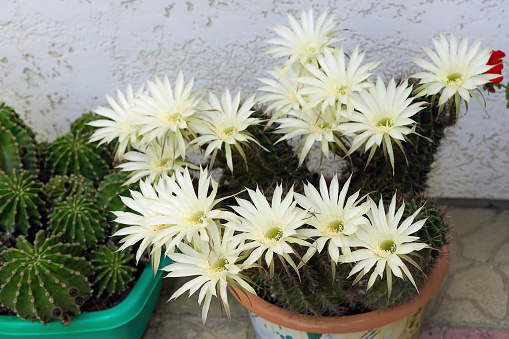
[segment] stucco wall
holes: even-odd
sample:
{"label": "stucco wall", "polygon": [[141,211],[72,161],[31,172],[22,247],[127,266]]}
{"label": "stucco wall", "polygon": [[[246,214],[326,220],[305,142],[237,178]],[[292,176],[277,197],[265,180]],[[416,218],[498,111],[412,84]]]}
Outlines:
{"label": "stucco wall", "polygon": [[[308,8],[311,2],[302,0],[275,1],[223,1],[213,0],[165,1],[141,0],[137,1],[3,0],[0,12],[0,99],[12,106],[36,129],[40,140],[51,139],[68,131],[68,123],[80,114],[105,103],[104,94],[113,95],[117,87],[123,89],[130,82],[136,87],[157,73],[175,77],[181,67],[188,78],[195,75],[197,87],[222,88],[227,85],[233,91],[242,90],[245,96],[251,95],[260,84],[256,79],[265,76],[273,60],[262,52],[266,40],[274,36],[271,28],[276,23],[286,25],[286,12],[299,16],[301,8]],[[457,36],[467,34],[472,41],[481,36],[484,46],[509,51],[509,29],[506,23],[509,16],[509,1],[448,1],[444,0],[428,1],[343,1],[312,1],[316,13],[328,8],[335,12],[341,28],[350,29],[346,34],[352,37],[345,42],[347,51],[359,43],[367,52],[367,61],[384,60],[377,72],[387,75],[401,73],[413,68],[409,55],[422,55],[418,46],[431,46],[431,38],[442,32],[452,32]],[[447,131],[447,140],[441,148],[430,182],[432,195],[448,197],[509,199],[509,114],[502,93],[487,96],[489,119],[473,100],[467,115],[462,114],[457,126]]]}

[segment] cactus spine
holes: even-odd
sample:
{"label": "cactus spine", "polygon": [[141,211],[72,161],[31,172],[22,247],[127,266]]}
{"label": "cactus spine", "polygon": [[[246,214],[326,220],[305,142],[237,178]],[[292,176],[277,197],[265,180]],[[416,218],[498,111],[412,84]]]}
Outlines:
{"label": "cactus spine", "polygon": [[3,251],[0,256],[0,261],[4,263],[0,268],[0,302],[5,306],[15,311],[21,319],[40,320],[44,325],[56,317],[64,321],[69,314],[76,314],[80,312],[79,308],[91,294],[91,288],[87,278],[92,274],[91,264],[83,256],[83,248],[78,244],[61,243],[59,236],[53,235],[46,239],[43,231],[39,231],[33,244],[29,242],[21,235],[17,241],[17,248],[13,248]]}
{"label": "cactus spine", "polygon": [[69,197],[76,196],[85,196],[90,197],[96,192],[92,181],[78,174],[72,174],[68,176],[64,175],[55,176],[46,184],[45,189],[47,200],[52,207]]}
{"label": "cactus spine", "polygon": [[98,184],[109,171],[109,166],[112,162],[111,154],[103,148],[96,148],[95,144],[89,144],[87,138],[80,134],[69,133],[57,139],[49,148],[46,164],[46,169],[50,178],[56,175],[61,175],[80,174]]}
{"label": "cactus spine", "polygon": [[136,270],[134,263],[134,255],[133,255],[127,251],[117,251],[117,246],[113,243],[110,242],[107,244],[99,246],[97,250],[92,253],[91,258],[95,273],[94,286],[98,287],[97,295],[101,295],[104,291],[109,295],[124,291],[126,290],[129,283],[135,279],[133,274]]}
{"label": "cactus spine", "polygon": [[108,224],[104,216],[103,211],[91,198],[83,196],[73,196],[57,204],[54,209],[49,218],[49,229],[55,233],[62,232],[63,239],[67,241],[77,241],[90,248],[94,247],[98,242],[103,240],[108,229]]}
{"label": "cactus spine", "polygon": [[31,226],[41,227],[42,221],[45,210],[43,198],[42,184],[38,181],[37,177],[24,170],[19,171],[14,168],[10,177],[5,173],[0,170],[0,222],[7,232],[13,233],[18,232],[26,235]]}
{"label": "cactus spine", "polygon": [[129,189],[133,187],[135,184],[127,185],[123,185],[129,176],[124,172],[120,172],[118,173],[111,173],[105,176],[98,189],[97,198],[97,202],[107,213],[108,220],[112,228],[111,232],[114,233],[120,225],[113,220],[117,217],[110,211],[125,211],[127,208],[122,201],[120,197],[129,195]]}
{"label": "cactus spine", "polygon": [[35,136],[32,130],[24,124],[19,115],[11,108],[0,102],[0,169],[7,173],[11,173],[13,169],[22,169],[26,170],[32,174],[37,174],[38,171],[35,148]]}

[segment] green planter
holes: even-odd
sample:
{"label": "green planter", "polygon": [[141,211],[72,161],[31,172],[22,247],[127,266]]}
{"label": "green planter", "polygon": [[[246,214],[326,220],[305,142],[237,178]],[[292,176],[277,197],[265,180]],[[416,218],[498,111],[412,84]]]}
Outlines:
{"label": "green planter", "polygon": [[[58,320],[45,325],[37,322],[24,321],[15,316],[0,316],[0,338],[5,339],[37,338],[68,339],[99,339],[122,338],[141,338],[148,324],[160,293],[161,288],[163,271],[159,270],[155,276],[150,265],[146,266],[140,277],[126,299],[112,308],[105,310],[80,314],[73,318],[70,326],[62,326]],[[171,260],[167,258],[161,263],[161,267],[171,264]]]}

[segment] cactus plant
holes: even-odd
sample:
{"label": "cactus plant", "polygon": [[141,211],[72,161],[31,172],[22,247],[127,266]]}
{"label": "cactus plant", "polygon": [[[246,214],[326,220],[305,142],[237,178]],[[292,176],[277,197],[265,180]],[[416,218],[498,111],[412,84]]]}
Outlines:
{"label": "cactus plant", "polygon": [[[234,176],[229,175],[230,171],[227,166],[225,157],[218,153],[215,166],[223,168],[223,175],[220,181],[220,194],[231,194],[231,192],[241,192],[245,188],[256,189],[257,186],[262,187],[267,191],[273,190],[278,183],[283,179],[289,182],[302,183],[306,179],[311,180],[311,175],[305,166],[298,167],[298,160],[294,155],[293,147],[286,141],[276,142],[281,136],[274,133],[274,127],[253,125],[248,128],[249,132],[266,150],[254,145],[250,148],[245,150],[247,159],[247,163],[244,162],[240,154],[233,154],[233,169]],[[262,108],[258,108],[253,112],[252,117],[255,118],[264,119],[266,115]],[[225,199],[225,206],[233,201]]]}
{"label": "cactus plant", "polygon": [[59,175],[52,178],[45,186],[45,192],[50,206],[52,207],[69,197],[74,196],[91,196],[96,193],[92,181],[79,174],[72,174],[70,175]]}
{"label": "cactus plant", "polygon": [[26,235],[32,226],[41,227],[45,211],[45,207],[42,187],[42,183],[38,181],[37,177],[24,170],[19,170],[13,169],[10,176],[0,170],[0,223],[5,229],[5,234],[21,233]]}
{"label": "cactus plant", "polygon": [[116,217],[111,211],[125,211],[127,208],[119,197],[129,195],[129,189],[133,188],[134,184],[128,185],[122,185],[127,181],[128,175],[126,172],[121,172],[117,173],[111,173],[105,176],[98,189],[97,198],[97,203],[106,211],[110,211],[107,215],[109,223],[112,227],[111,233],[115,233],[119,226],[119,224],[113,221]]}
{"label": "cactus plant", "polygon": [[129,283],[134,280],[134,272],[136,271],[136,267],[134,264],[134,255],[126,251],[117,251],[117,247],[114,243],[110,242],[100,246],[91,255],[91,259],[95,274],[93,285],[98,288],[97,295],[101,295],[104,291],[109,295],[125,291],[127,288]]}
{"label": "cactus plant", "polygon": [[[295,311],[299,313],[317,316],[340,316],[354,314],[360,310],[367,311],[385,308],[391,305],[398,305],[408,300],[415,292],[409,281],[401,279],[393,279],[391,296],[387,296],[387,279],[378,279],[366,293],[368,280],[364,279],[352,286],[355,277],[347,278],[351,269],[350,265],[344,264],[337,265],[333,274],[330,260],[322,255],[315,255],[303,267],[299,277],[296,272],[279,267],[271,279],[268,272],[261,271],[255,273],[255,282],[258,287],[257,294],[281,307]],[[402,218],[408,217],[421,206],[425,205],[419,214],[418,219],[427,218],[426,224],[416,235],[424,242],[432,246],[419,251],[415,260],[426,275],[431,271],[440,253],[436,249],[442,248],[447,242],[446,236],[449,226],[444,220],[444,211],[435,205],[433,201],[427,200],[422,196],[414,196],[414,200],[404,199],[408,201]],[[425,279],[425,275],[419,274],[417,268],[410,266],[409,268],[418,285]],[[300,248],[301,256],[305,253],[305,249]],[[398,199],[404,200],[401,194]]]}
{"label": "cactus plant", "polygon": [[37,174],[38,170],[35,152],[35,136],[32,130],[24,124],[19,115],[11,108],[0,102],[0,169],[7,173],[11,173],[13,169],[23,169],[28,171],[33,174]]}
{"label": "cactus plant", "polygon": [[98,206],[92,198],[85,196],[73,196],[57,204],[49,217],[48,228],[55,233],[62,232],[62,238],[67,241],[78,241],[87,247],[94,247],[98,242],[103,240],[108,229],[108,224],[104,215],[104,211]]}
{"label": "cactus plant", "polygon": [[92,273],[91,263],[83,257],[83,248],[78,244],[62,243],[58,234],[46,238],[42,230],[36,234],[35,241],[31,244],[25,237],[21,236],[17,239],[17,248],[13,248],[3,251],[0,256],[0,260],[3,264],[0,268],[0,302],[5,306],[15,311],[21,319],[40,320],[43,325],[55,318],[65,321],[70,314],[76,314],[80,312],[80,307],[91,294],[91,288],[88,279]]}
{"label": "cactus plant", "polygon": [[46,163],[46,170],[49,176],[61,175],[80,174],[98,184],[106,174],[108,174],[110,165],[112,162],[111,154],[103,148],[96,148],[95,144],[88,143],[88,138],[80,134],[74,134],[71,132],[56,140],[50,147],[48,151],[48,157]]}
{"label": "cactus plant", "polygon": [[[423,192],[426,188],[427,176],[434,160],[434,156],[443,137],[445,128],[455,122],[454,108],[450,107],[439,114],[439,108],[431,102],[431,98],[419,98],[420,101],[426,101],[425,107],[411,118],[417,123],[416,134],[407,135],[408,142],[403,144],[404,154],[398,147],[394,146],[395,166],[394,172],[381,149],[377,150],[370,163],[366,166],[368,154],[356,152],[350,155],[350,166],[344,173],[354,173],[352,187],[356,189],[361,189],[366,193],[376,191],[382,188],[387,190],[387,196],[391,196],[396,192],[405,193],[414,192],[418,194]],[[349,175],[344,174],[343,181],[347,180]]]}
{"label": "cactus plant", "polygon": [[101,118],[100,116],[93,112],[87,112],[89,113],[84,113],[77,119],[73,122],[71,124],[71,132],[74,134],[80,134],[84,137],[88,139],[93,133],[95,129],[93,126],[88,125],[89,122],[94,121]]}

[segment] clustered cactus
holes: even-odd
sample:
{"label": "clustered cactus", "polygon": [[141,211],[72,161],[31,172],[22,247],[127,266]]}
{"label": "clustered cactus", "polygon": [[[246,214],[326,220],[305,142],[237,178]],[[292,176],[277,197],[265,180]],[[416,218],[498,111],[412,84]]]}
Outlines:
{"label": "clustered cactus", "polygon": [[79,133],[75,134],[70,132],[59,138],[49,147],[48,154],[48,158],[46,162],[47,166],[46,170],[49,172],[50,176],[61,175],[80,174],[98,184],[105,175],[109,173],[109,168],[112,162],[112,157],[104,147],[96,148],[95,145],[88,143],[88,137]]}
{"label": "clustered cactus", "polygon": [[26,235],[32,226],[38,227],[42,225],[42,218],[45,212],[43,197],[43,185],[38,181],[36,176],[31,174],[27,171],[13,169],[9,176],[0,170],[0,223],[13,234],[17,231],[22,234]]}
{"label": "clustered cactus", "polygon": [[105,233],[108,229],[108,224],[104,215],[104,211],[96,204],[94,200],[85,196],[74,196],[58,203],[49,217],[48,228],[55,233],[62,232],[63,238],[67,241],[76,241],[90,247],[99,242],[103,241],[105,237]]}
{"label": "clustered cactus", "polygon": [[[404,303],[414,295],[415,291],[409,281],[401,279],[393,280],[392,294],[387,295],[387,282],[383,279],[377,280],[370,289],[367,289],[367,280],[361,280],[353,286],[354,277],[346,278],[352,268],[348,265],[339,265],[333,270],[329,259],[325,256],[313,256],[301,269],[300,276],[294,271],[279,268],[271,279],[268,272],[260,269],[253,277],[259,295],[281,307],[298,313],[316,316],[340,316],[356,314],[360,311],[366,312]],[[403,218],[407,217],[424,204],[423,208],[419,214],[419,219],[427,219],[424,227],[415,234],[423,241],[431,246],[420,251],[415,260],[425,274],[421,274],[415,266],[408,266],[418,286],[425,280],[425,276],[431,271],[441,254],[436,248],[442,248],[447,242],[446,236],[449,226],[444,217],[443,207],[437,206],[433,200],[427,199],[423,196],[414,196],[414,200],[408,201]]]}
{"label": "clustered cactus", "polygon": [[7,173],[11,173],[13,169],[23,169],[33,174],[37,174],[38,171],[35,153],[35,136],[32,130],[24,124],[19,115],[11,108],[0,102],[0,169]]}
{"label": "clustered cactus", "polygon": [[105,292],[110,295],[114,293],[125,291],[129,284],[134,278],[135,267],[134,262],[134,255],[125,253],[122,251],[117,251],[117,247],[114,243],[110,242],[100,246],[92,255],[92,262],[95,272],[94,285],[99,286],[97,294],[99,295]]}
{"label": "clustered cactus", "polygon": [[50,181],[46,183],[45,188],[46,199],[52,207],[69,197],[78,196],[76,197],[87,196],[93,196],[95,192],[95,188],[92,181],[79,174],[72,174],[70,175],[58,175],[53,177]]}
{"label": "clustered cactus", "polygon": [[92,113],[87,113],[72,124],[71,132],[51,143],[36,143],[34,134],[23,122],[13,109],[1,103],[0,109],[0,308],[25,319],[37,320],[44,324],[58,318],[64,325],[69,324],[71,316],[80,313],[90,295],[113,294],[123,292],[134,278],[135,266],[130,264],[134,256],[129,252],[115,252],[115,246],[108,241],[113,231],[112,215],[108,215],[108,208],[121,209],[120,193],[124,193],[127,189],[122,183],[123,174],[116,173],[112,168],[112,149],[88,142],[92,129],[86,124],[98,117]]}
{"label": "clustered cactus", "polygon": [[55,318],[63,320],[71,314],[79,314],[79,309],[90,295],[91,291],[91,285],[88,280],[92,273],[92,267],[90,263],[84,256],[84,248],[77,243],[62,243],[58,234],[47,237],[42,230],[37,233],[33,242],[28,241],[24,236],[17,237],[17,248],[11,248],[3,252],[1,256],[0,277],[2,284],[0,290],[0,302],[15,311],[21,319],[39,320],[43,325]]}

